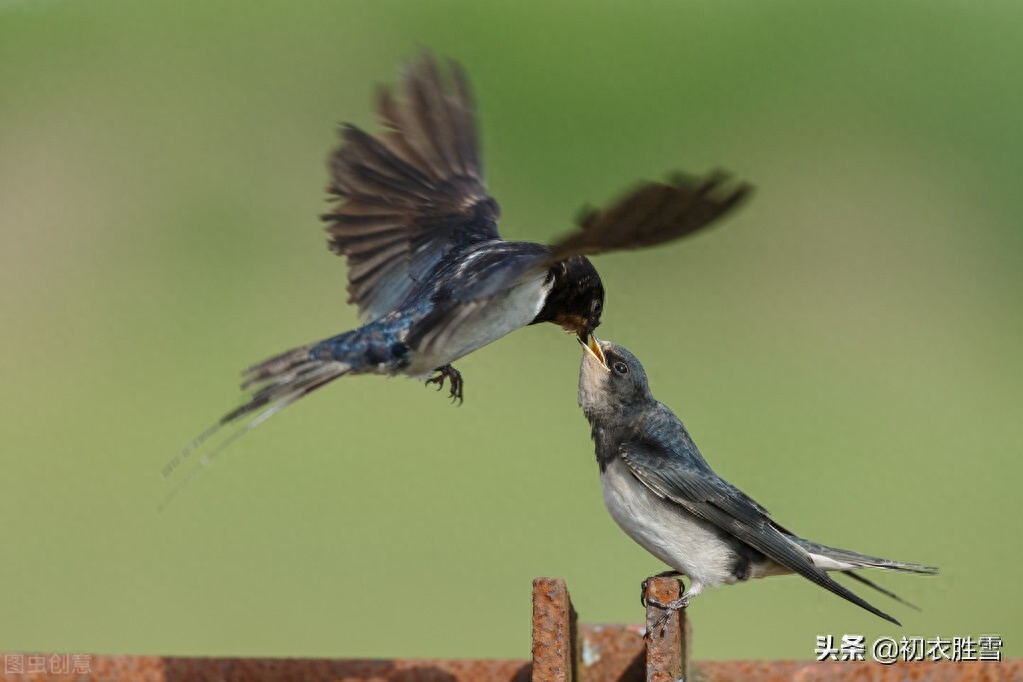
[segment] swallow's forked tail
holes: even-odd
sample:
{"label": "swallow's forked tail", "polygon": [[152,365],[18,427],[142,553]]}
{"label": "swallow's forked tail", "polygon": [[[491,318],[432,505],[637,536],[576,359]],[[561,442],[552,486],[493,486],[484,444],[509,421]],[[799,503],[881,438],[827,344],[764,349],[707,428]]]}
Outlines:
{"label": "swallow's forked tail", "polygon": [[815,565],[826,570],[838,571],[871,588],[915,610],[920,610],[918,607],[856,572],[858,568],[869,568],[935,576],[940,570],[936,567],[891,560],[864,554],[853,551],[821,545],[801,538],[794,538],[809,554]]}
{"label": "swallow's forked tail", "polygon": [[159,510],[163,510],[196,474],[229,445],[289,405],[320,387],[352,371],[351,365],[316,352],[324,347],[323,342],[292,349],[243,370],[242,390],[252,390],[252,394],[246,402],[223,416],[198,436],[162,468],[161,475],[165,480],[194,452],[224,427],[251,418],[212,449],[179,481],[161,503]]}

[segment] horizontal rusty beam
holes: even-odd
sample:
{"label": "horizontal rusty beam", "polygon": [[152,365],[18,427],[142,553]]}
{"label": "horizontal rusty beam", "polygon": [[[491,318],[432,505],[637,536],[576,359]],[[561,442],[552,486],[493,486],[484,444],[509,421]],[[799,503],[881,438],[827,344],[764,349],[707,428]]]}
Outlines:
{"label": "horizontal rusty beam", "polygon": [[[0,669],[0,681],[58,682],[218,682],[528,682],[531,664],[522,660],[355,660],[311,659],[205,658],[110,656],[86,656],[88,666],[82,665],[80,674],[67,674],[51,672],[33,673],[13,673]],[[24,654],[26,661],[30,655],[48,658],[51,654]]]}
{"label": "horizontal rusty beam", "polygon": [[[254,659],[150,657],[83,655],[80,673],[64,674],[44,665],[40,672],[15,672],[0,667],[0,681],[6,682],[304,682],[525,682],[530,679],[531,664],[524,660],[413,660]],[[918,662],[884,665],[874,662],[740,661],[695,662],[692,679],[714,682],[826,682],[894,682],[924,680],[936,682],[994,682],[1023,680],[1023,657],[995,662]],[[580,626],[583,682],[639,682],[645,677],[641,629],[637,626]],[[23,665],[31,657],[50,660],[55,654],[23,654],[4,655],[22,657]]]}
{"label": "horizontal rusty beam", "polygon": [[[898,682],[920,680],[943,682],[991,682],[1023,680],[1023,659],[1010,659],[999,662],[901,662],[890,666],[871,661],[842,662],[760,661],[689,662],[690,630],[684,611],[676,612],[649,638],[644,637],[645,629],[639,625],[579,625],[564,580],[542,577],[533,583],[533,662],[520,660],[368,660],[147,657],[76,654],[22,653],[1,654],[0,682],[51,682],[327,682],[572,682],[635,682],[686,679],[714,682],[752,681],[771,682],[809,682],[833,680],[840,682]],[[679,595],[679,582],[673,579],[651,579],[646,595],[666,604]],[[658,607],[649,607],[646,621],[651,625],[663,614]]]}
{"label": "horizontal rusty beam", "polygon": [[873,661],[840,662],[836,661],[815,662],[797,661],[725,661],[697,663],[696,680],[702,675],[711,682],[796,682],[911,682],[916,681],[941,682],[1017,682],[1023,679],[1023,657],[995,662],[964,661],[960,662],[939,661],[901,662],[887,665]]}
{"label": "horizontal rusty beam", "polygon": [[582,624],[578,625],[579,657],[578,667],[580,682],[642,682],[646,679],[645,672],[646,651],[643,634],[644,630],[641,625],[595,625]]}

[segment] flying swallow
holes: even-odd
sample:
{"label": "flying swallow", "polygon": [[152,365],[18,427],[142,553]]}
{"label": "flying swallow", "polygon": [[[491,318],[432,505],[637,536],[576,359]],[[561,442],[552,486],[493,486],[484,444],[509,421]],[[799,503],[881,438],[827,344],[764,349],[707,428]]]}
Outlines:
{"label": "flying swallow", "polygon": [[683,608],[706,588],[775,575],[797,574],[892,623],[900,623],[834,580],[827,572],[837,570],[899,601],[907,603],[854,571],[863,567],[922,574],[937,574],[937,568],[885,559],[822,545],[800,537],[773,521],[766,509],[712,471],[679,418],[652,395],[645,371],[635,356],[620,346],[588,336],[580,370],[578,401],[591,427],[601,479],[604,501],[611,516],[626,534],[673,570],[658,575],[685,576],[691,581],[689,587],[677,601],[653,604],[666,610],[659,627],[671,612]]}
{"label": "flying swallow", "polygon": [[733,182],[721,171],[698,177],[677,175],[667,182],[645,182],[602,210],[588,210],[580,217],[578,229],[550,245],[502,240],[498,230],[499,205],[488,193],[481,164],[473,101],[463,69],[454,61],[443,67],[426,53],[406,66],[399,90],[381,89],[376,106],[383,130],[373,135],[349,123],[340,128],[341,145],[331,154],[329,193],[337,205],[325,215],[330,249],[347,260],[349,302],[356,305],[365,325],[279,354],[244,370],[242,389],[252,392],[244,403],[221,418],[162,469],[165,478],[194,450],[226,424],[245,424],[204,459],[204,463],[233,440],[297,400],[343,376],[363,374],[402,375],[425,379],[441,388],[447,379],[452,400],[463,399],[463,379],[451,363],[521,327],[547,321],[584,337],[600,324],[604,303],[603,282],[586,255],[657,245],[696,232],[731,212],[750,193],[750,185]]}

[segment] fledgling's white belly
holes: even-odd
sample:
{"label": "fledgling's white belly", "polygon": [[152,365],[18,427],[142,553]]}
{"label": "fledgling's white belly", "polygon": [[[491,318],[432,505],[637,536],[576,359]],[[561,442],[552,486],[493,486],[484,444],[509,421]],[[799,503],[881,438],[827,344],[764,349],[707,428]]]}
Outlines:
{"label": "fledgling's white belly", "polygon": [[622,460],[616,458],[600,476],[605,504],[611,516],[625,533],[645,549],[670,567],[690,578],[699,588],[736,582],[732,569],[736,560],[735,552],[721,539],[720,532],[715,526],[688,513],[678,506],[656,496],[632,474]]}
{"label": "fledgling's white belly", "polygon": [[414,352],[412,362],[404,372],[412,376],[429,375],[434,369],[448,364],[475,351],[532,322],[541,310],[551,285],[545,281],[548,274],[544,271],[514,287],[496,300],[481,307],[465,320],[442,348],[431,349],[426,353]]}

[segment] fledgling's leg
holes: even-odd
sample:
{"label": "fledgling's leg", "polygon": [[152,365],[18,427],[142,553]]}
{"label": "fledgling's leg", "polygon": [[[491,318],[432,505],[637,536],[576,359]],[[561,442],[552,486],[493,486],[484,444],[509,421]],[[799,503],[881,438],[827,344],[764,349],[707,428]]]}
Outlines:
{"label": "fledgling's leg", "polygon": [[652,631],[660,630],[661,635],[663,636],[665,625],[672,614],[680,610],[687,608],[691,600],[701,593],[704,587],[701,583],[694,581],[690,583],[690,588],[676,600],[666,603],[661,602],[652,599],[648,600],[649,604],[661,609],[665,612],[655,623],[652,629],[647,631],[646,636],[652,637]]}
{"label": "fledgling's leg", "polygon": [[453,403],[456,399],[460,405],[463,401],[463,389],[464,383],[461,373],[449,364],[433,370],[439,374],[426,380],[425,385],[437,384],[438,388],[438,392],[443,387],[445,379],[449,379],[449,395]]}

